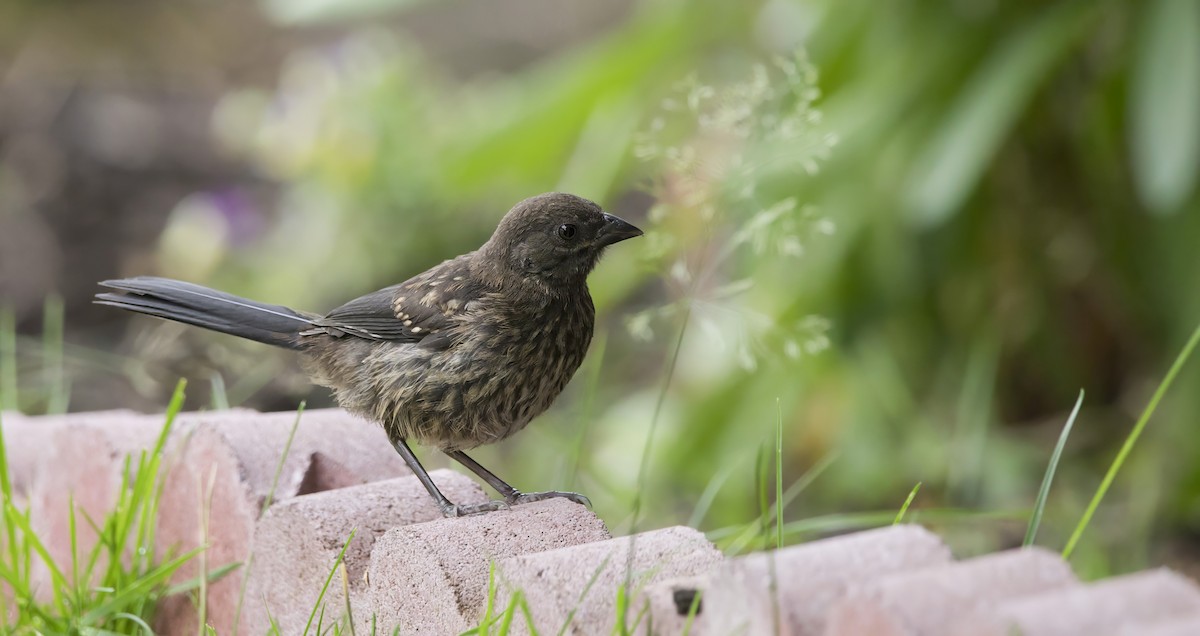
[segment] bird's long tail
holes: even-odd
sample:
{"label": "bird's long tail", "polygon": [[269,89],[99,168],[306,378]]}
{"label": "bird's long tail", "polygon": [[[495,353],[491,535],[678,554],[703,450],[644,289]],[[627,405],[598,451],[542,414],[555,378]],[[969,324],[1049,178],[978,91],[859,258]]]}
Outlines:
{"label": "bird's long tail", "polygon": [[125,279],[103,281],[99,285],[116,291],[97,294],[94,302],[184,323],[268,344],[293,349],[300,349],[298,332],[313,326],[312,319],[287,307],[262,303],[186,282],[156,277],[136,277]]}

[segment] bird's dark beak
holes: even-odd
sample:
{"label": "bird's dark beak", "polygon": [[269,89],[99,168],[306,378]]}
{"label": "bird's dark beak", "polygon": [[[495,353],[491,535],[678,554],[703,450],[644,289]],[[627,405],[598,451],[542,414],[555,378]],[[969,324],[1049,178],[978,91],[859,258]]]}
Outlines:
{"label": "bird's dark beak", "polygon": [[611,245],[621,241],[643,235],[642,230],[622,219],[616,216],[605,213],[603,215],[605,224],[600,230],[598,234],[599,243],[603,246]]}

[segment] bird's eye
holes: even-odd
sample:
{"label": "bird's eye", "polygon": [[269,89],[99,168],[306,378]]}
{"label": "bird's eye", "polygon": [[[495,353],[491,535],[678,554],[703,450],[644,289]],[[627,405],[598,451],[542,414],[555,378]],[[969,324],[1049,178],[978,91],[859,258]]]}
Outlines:
{"label": "bird's eye", "polygon": [[569,224],[562,224],[557,229],[557,235],[564,240],[570,240],[574,238],[576,234],[576,229],[575,225]]}

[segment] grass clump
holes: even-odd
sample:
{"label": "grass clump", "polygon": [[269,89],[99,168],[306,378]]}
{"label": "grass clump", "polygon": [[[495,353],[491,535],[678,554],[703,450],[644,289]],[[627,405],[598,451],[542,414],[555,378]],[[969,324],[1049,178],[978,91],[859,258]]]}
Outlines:
{"label": "grass clump", "polygon": [[[76,509],[72,500],[68,519],[71,550],[69,563],[58,562],[51,554],[49,546],[33,530],[29,509],[20,505],[14,495],[2,432],[0,428],[0,518],[0,580],[4,584],[0,594],[0,634],[152,634],[152,623],[161,600],[170,595],[190,592],[200,587],[201,578],[175,585],[169,583],[178,569],[202,551],[203,547],[158,559],[156,547],[156,519],[162,492],[162,455],[176,417],[182,407],[185,383],[181,381],[175,389],[161,432],[152,448],[126,460],[114,508],[99,521]],[[81,525],[86,525],[96,536],[95,546],[83,554],[79,550]],[[209,574],[205,580],[214,580],[237,566],[229,566]]]}

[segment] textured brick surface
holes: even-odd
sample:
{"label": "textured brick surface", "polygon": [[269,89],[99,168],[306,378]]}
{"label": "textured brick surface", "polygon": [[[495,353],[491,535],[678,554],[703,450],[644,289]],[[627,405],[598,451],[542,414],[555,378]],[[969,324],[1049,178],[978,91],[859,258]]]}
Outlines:
{"label": "textured brick surface", "polygon": [[[680,526],[611,540],[602,522],[582,506],[556,499],[474,517],[445,519],[376,426],[335,409],[304,414],[274,490],[273,507],[259,520],[296,414],[239,411],[181,414],[164,456],[165,481],[158,530],[160,548],[182,550],[207,542],[207,567],[215,568],[256,555],[250,567],[210,586],[207,617],[220,634],[230,634],[244,577],[246,593],[240,633],[264,633],[267,606],[285,634],[300,633],[347,535],[358,529],[346,556],[347,588],[359,633],[367,633],[372,614],[379,618],[379,633],[454,634],[477,625],[486,600],[489,564],[496,563],[498,612],[520,591],[540,633],[611,633],[619,588],[631,572],[627,626],[639,634],[681,634],[692,592],[700,592],[701,612],[690,628],[692,634],[817,634],[1035,636],[1086,634],[1177,636],[1200,634],[1200,586],[1164,569],[1082,585],[1058,556],[1043,550],[1018,550],[955,562],[938,537],[914,525],[884,528],[726,560],[696,531]],[[15,494],[30,505],[33,526],[59,561],[69,558],[68,515],[70,502],[97,519],[109,513],[116,498],[126,457],[151,448],[161,431],[164,416],[118,411],[40,418],[4,413],[3,425]],[[173,598],[163,606],[159,634],[195,633],[196,615],[189,599]],[[434,477],[452,500],[469,503],[486,500],[483,490],[464,474],[435,470]],[[326,625],[341,615],[347,602],[339,576],[326,592]],[[87,551],[96,537],[83,525],[79,548]],[[200,520],[204,505],[212,511],[206,538]],[[195,577],[199,563],[194,561],[179,579]],[[513,633],[528,631],[519,613]]]}
{"label": "textured brick surface", "polygon": [[[35,466],[26,468],[31,476],[29,500],[32,525],[57,563],[69,563],[71,552],[69,521],[72,501],[80,513],[85,513],[99,523],[115,505],[127,457],[133,457],[132,465],[141,453],[152,448],[162,430],[164,419],[160,416],[145,416],[122,411],[70,415],[61,417],[29,418],[23,428],[47,426],[49,435],[38,435],[38,443],[46,445],[34,452]],[[96,543],[96,534],[84,523],[80,523],[77,537],[79,554],[87,554]]]}
{"label": "textured brick surface", "polygon": [[[354,529],[355,537],[346,550],[344,561],[349,583],[350,603],[359,633],[366,633],[372,611],[366,577],[372,551],[377,539],[392,528],[441,519],[442,513],[416,478],[409,476],[294,498],[273,506],[257,526],[253,544],[253,559],[246,588],[246,601],[240,623],[249,634],[263,634],[269,626],[267,609],[285,635],[301,633],[323,585],[345,541]],[[432,478],[452,501],[470,504],[485,501],[487,497],[481,488],[467,477],[449,470],[431,472]],[[336,618],[343,614],[346,599],[339,580],[332,586],[323,598],[327,617]]]}
{"label": "textured brick surface", "polygon": [[950,551],[937,536],[918,526],[901,525],[817,541],[768,553],[755,554],[729,560],[714,576],[712,586],[704,595],[703,613],[707,634],[745,633],[750,634],[779,632],[786,634],[819,634],[823,632],[829,607],[853,584],[894,573],[915,571],[950,562]]}
{"label": "textured brick surface", "polygon": [[9,473],[14,495],[24,500],[28,499],[35,475],[41,465],[37,457],[49,447],[50,435],[55,422],[61,422],[63,418],[27,418],[15,412],[6,411],[0,414],[0,426],[3,430]]}
{"label": "textured brick surface", "polygon": [[851,636],[865,633],[938,635],[955,633],[946,631],[946,626],[977,610],[990,607],[1007,599],[1026,597],[1072,586],[1078,582],[1067,564],[1056,554],[1040,548],[1031,548],[1003,552],[960,562],[925,568],[918,571],[887,576],[855,585],[831,608],[826,635]]}
{"label": "textured brick surface", "polygon": [[477,516],[446,519],[393,529],[376,541],[369,571],[372,598],[382,632],[388,633],[398,625],[402,634],[437,634],[458,633],[475,625],[482,613],[487,597],[487,585],[490,562],[514,555],[521,555],[608,539],[609,535],[603,523],[583,506],[561,499],[551,499]]}
{"label": "textured brick surface", "polygon": [[711,584],[711,575],[703,575],[668,579],[650,584],[638,594],[633,606],[637,608],[646,608],[645,620],[640,623],[634,633],[650,635],[690,633],[695,636],[700,636],[703,624],[703,601],[702,594]]}
{"label": "textured brick surface", "polygon": [[1116,636],[1195,636],[1200,635],[1200,608],[1196,608],[1193,613],[1186,616],[1146,622],[1139,625],[1123,627],[1116,632]]}
{"label": "textured brick surface", "polygon": [[[378,426],[337,409],[306,411],[302,416],[281,469],[280,462],[297,414],[290,412],[264,413],[238,409],[229,411],[183,414],[175,431],[178,452],[165,481],[158,533],[160,546],[187,550],[208,543],[207,565],[211,570],[232,563],[245,563],[259,514],[280,470],[272,501],[281,502],[298,496],[411,474]],[[239,569],[208,588],[208,614],[211,624],[222,634],[230,632],[245,573]],[[159,627],[196,624],[195,609],[189,599],[177,598],[164,603]],[[199,561],[194,560],[182,567],[176,578],[181,581],[198,576]],[[202,536],[201,507],[212,506],[207,541]]]}
{"label": "textured brick surface", "polygon": [[[618,588],[629,579],[631,598],[641,589],[667,579],[711,573],[723,557],[700,532],[690,528],[677,526],[596,543],[503,559],[498,564],[498,571],[503,580],[498,597],[498,605],[504,608],[517,590],[521,591],[527,601],[537,630],[544,634],[556,634],[571,619],[565,634],[608,634],[613,628]],[[625,620],[629,628],[638,628],[638,617],[645,621],[649,611],[643,606],[631,608]],[[514,633],[527,633],[524,622],[516,621]]]}
{"label": "textured brick surface", "polygon": [[959,622],[954,633],[975,634],[982,636],[1006,636],[1016,633],[1026,636],[1071,636],[1079,634],[1109,634],[1123,631],[1141,634],[1154,625],[1194,614],[1200,607],[1200,590],[1194,582],[1164,569],[1123,576],[1005,602],[989,611],[982,611]]}

